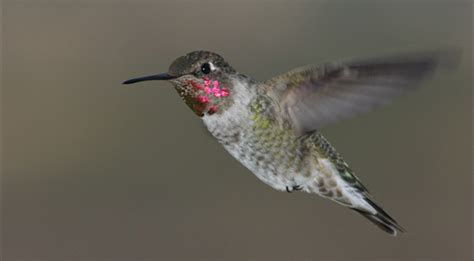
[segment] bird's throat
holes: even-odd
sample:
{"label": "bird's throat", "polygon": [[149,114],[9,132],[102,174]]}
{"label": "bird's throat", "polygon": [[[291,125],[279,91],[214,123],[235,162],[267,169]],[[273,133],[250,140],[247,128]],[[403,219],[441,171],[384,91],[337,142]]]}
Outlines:
{"label": "bird's throat", "polygon": [[194,80],[186,80],[183,85],[175,86],[178,93],[183,99],[188,106],[200,117],[202,117],[206,114],[211,115],[218,113],[222,106],[229,97],[230,93],[229,89],[224,86],[217,80],[211,80],[204,77],[203,82],[198,82]]}

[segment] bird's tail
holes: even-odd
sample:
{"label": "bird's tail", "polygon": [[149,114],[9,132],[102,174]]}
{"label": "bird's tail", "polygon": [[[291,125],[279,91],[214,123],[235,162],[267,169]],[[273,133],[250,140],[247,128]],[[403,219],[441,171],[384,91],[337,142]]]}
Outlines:
{"label": "bird's tail", "polygon": [[406,231],[389,215],[380,207],[374,202],[370,199],[366,198],[366,202],[372,206],[376,210],[375,214],[362,210],[354,208],[353,209],[369,220],[382,230],[392,235],[393,236],[397,236],[398,232],[402,233]]}

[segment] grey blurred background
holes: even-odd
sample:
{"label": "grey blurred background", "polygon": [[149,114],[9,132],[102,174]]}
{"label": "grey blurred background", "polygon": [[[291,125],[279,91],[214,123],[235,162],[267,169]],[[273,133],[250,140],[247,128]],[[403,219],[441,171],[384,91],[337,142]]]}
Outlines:
{"label": "grey blurred background", "polygon": [[[2,260],[413,260],[470,260],[472,247],[472,160],[471,1],[247,1],[85,1],[5,0],[2,4],[3,49],[1,198]],[[422,89],[396,101],[393,105],[322,130],[371,191],[377,201],[407,229],[407,234],[397,238],[389,237],[357,214],[314,195],[276,192],[262,183],[230,156],[206,133],[198,118],[183,104],[168,82],[152,82],[124,87],[121,82],[131,77],[164,71],[175,58],[193,50],[204,49],[221,53],[237,70],[262,80],[301,65],[354,56],[369,57],[401,51],[432,49],[455,45],[464,49],[458,69],[448,73],[439,73],[424,83]]]}

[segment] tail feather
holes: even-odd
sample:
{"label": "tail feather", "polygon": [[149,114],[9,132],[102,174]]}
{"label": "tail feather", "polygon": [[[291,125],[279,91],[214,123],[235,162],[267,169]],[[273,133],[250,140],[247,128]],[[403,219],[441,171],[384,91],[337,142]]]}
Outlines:
{"label": "tail feather", "polygon": [[378,212],[375,214],[359,209],[354,208],[352,209],[359,213],[373,223],[378,227],[384,231],[392,235],[393,236],[397,236],[398,232],[402,233],[406,231],[391,217],[380,207],[374,202],[366,197],[367,204],[368,203]]}

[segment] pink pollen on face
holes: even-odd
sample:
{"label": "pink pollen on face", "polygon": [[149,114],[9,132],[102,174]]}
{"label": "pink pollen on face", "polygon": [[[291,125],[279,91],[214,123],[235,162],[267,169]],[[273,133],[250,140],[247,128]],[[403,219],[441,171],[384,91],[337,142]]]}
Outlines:
{"label": "pink pollen on face", "polygon": [[229,92],[227,88],[222,88],[221,92],[221,96],[225,97],[229,96]]}
{"label": "pink pollen on face", "polygon": [[212,115],[213,114],[217,111],[217,106],[211,106],[208,111],[208,113]]}
{"label": "pink pollen on face", "polygon": [[200,84],[196,82],[192,81],[189,81],[189,82],[194,89],[198,90],[202,90],[204,87]]}
{"label": "pink pollen on face", "polygon": [[220,89],[216,87],[213,87],[212,90],[212,92],[215,97],[219,97],[221,96]]}
{"label": "pink pollen on face", "polygon": [[[209,80],[208,78],[204,78],[204,84],[200,84],[196,82],[192,81],[188,82],[193,86],[194,89],[199,90],[203,90],[205,94],[209,95],[210,94],[215,97],[219,98],[220,97],[225,97],[229,96],[230,93],[228,89],[224,87],[221,89],[219,86],[219,82],[215,80],[213,81]],[[209,97],[205,95],[201,95],[197,97],[199,102],[204,103],[206,104],[210,102]]]}
{"label": "pink pollen on face", "polygon": [[198,97],[198,101],[201,103],[205,104],[209,103],[209,98],[205,96],[201,95],[199,96]]}

